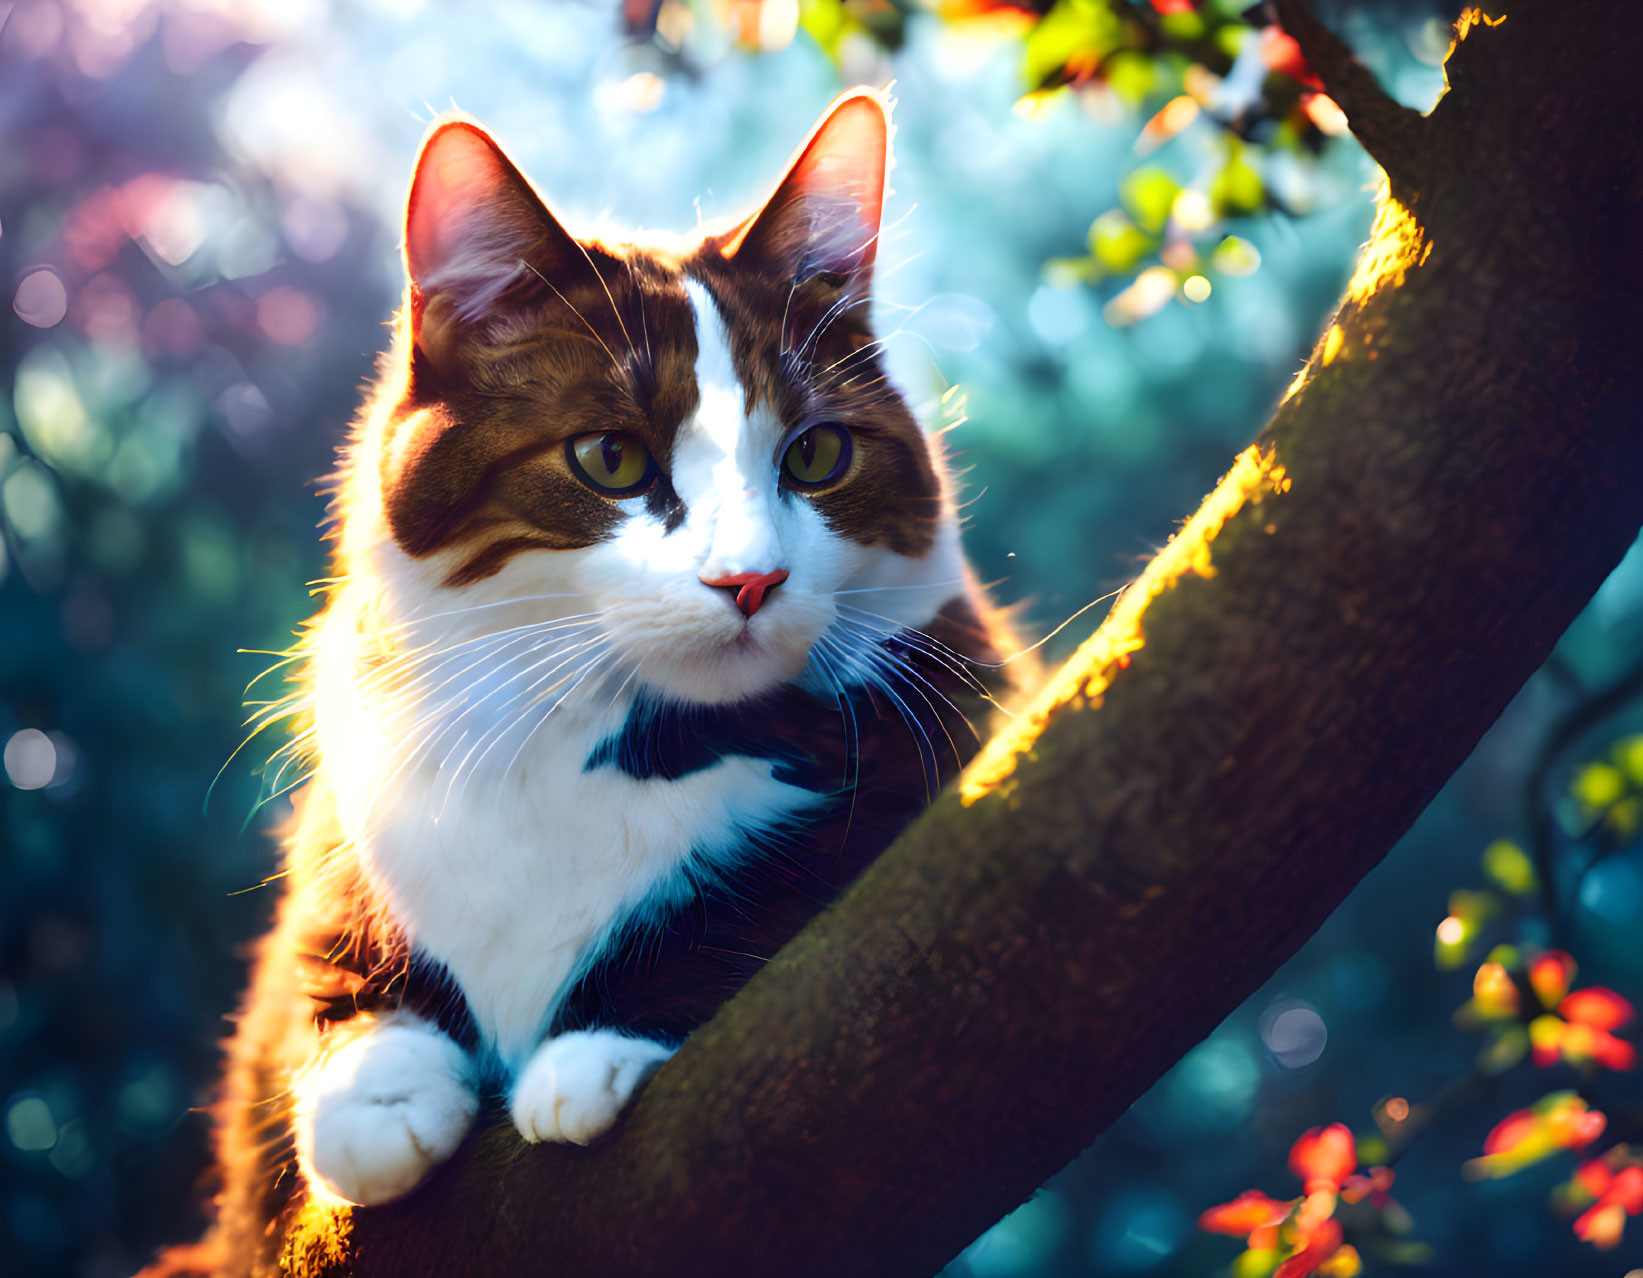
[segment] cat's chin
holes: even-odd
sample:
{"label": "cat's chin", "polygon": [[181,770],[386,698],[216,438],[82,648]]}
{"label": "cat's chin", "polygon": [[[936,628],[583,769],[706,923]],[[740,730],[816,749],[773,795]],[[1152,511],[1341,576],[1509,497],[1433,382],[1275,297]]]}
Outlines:
{"label": "cat's chin", "polygon": [[646,657],[646,683],[674,700],[700,704],[724,704],[752,699],[798,678],[807,666],[809,646],[779,642],[759,635],[751,626],[726,639],[695,645],[680,645],[664,655]]}

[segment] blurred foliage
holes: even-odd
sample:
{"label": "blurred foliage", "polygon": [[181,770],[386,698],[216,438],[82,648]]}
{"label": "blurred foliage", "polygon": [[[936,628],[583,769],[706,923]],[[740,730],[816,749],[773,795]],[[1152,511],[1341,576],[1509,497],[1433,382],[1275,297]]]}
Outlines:
{"label": "blurred foliage", "polygon": [[[1026,119],[1040,117],[1069,100],[1097,121],[1144,118],[1133,148],[1139,163],[1121,179],[1118,205],[1096,215],[1078,252],[1053,257],[1046,276],[1058,284],[1123,282],[1102,310],[1108,323],[1121,327],[1149,317],[1176,298],[1191,305],[1207,300],[1217,282],[1247,275],[1260,264],[1259,252],[1235,231],[1241,222],[1274,213],[1296,217],[1338,197],[1313,161],[1331,139],[1348,136],[1347,124],[1266,0],[934,0],[925,6],[890,0],[631,0],[624,10],[630,31],[690,67],[710,66],[725,46],[700,32],[728,33],[735,47],[770,53],[807,34],[851,80],[888,79],[887,57],[902,47],[916,14],[932,13],[963,38],[1008,38],[1020,44],[1022,93],[1013,108]],[[1447,48],[1448,26],[1429,12],[1418,36],[1424,58],[1436,62]]]}
{"label": "blurred foliage", "polygon": [[[1243,447],[1304,356],[1368,225],[1367,166],[1356,149],[1296,117],[1306,87],[1261,56],[1259,109],[1235,119],[1206,97],[1264,30],[1235,6],[896,4],[880,0],[542,5],[513,0],[450,8],[402,0],[17,0],[0,31],[0,598],[0,1225],[7,1275],[114,1278],[198,1227],[205,1119],[218,1042],[242,981],[244,946],[268,917],[277,801],[259,808],[258,752],[229,768],[202,814],[210,780],[240,742],[243,688],[297,625],[325,568],[317,493],[398,297],[396,216],[415,141],[434,111],[454,102],[490,123],[567,217],[673,228],[745,207],[842,83],[897,79],[897,170],[877,301],[896,378],[953,451],[968,487],[968,546],[979,571],[1042,632],[1125,579]],[[1227,1265],[1226,1241],[1193,1229],[1197,1213],[1253,1184],[1281,1186],[1296,1132],[1368,1110],[1387,1149],[1358,1148],[1367,1197],[1334,1206],[1345,1230],[1387,1190],[1386,1165],[1438,1272],[1613,1273],[1540,1207],[1552,1192],[1586,1238],[1620,1243],[1636,1202],[1636,1071],[1600,1070],[1601,1104],[1560,1044],[1556,1062],[1477,1074],[1477,1041],[1444,1026],[1496,944],[1517,946],[1520,1008],[1588,1027],[1539,998],[1528,965],[1552,950],[1579,956],[1583,989],[1643,990],[1643,860],[1637,845],[1637,699],[1597,697],[1643,644],[1643,552],[1634,551],[1473,758],[1405,840],[1305,949],[1077,1162],[954,1262],[955,1275],[1208,1274]],[[1431,102],[1452,5],[1411,0],[1320,7],[1404,101]],[[1573,1089],[1606,1123],[1558,1189],[1558,1156],[1464,1187],[1455,1175],[1502,1119]],[[1447,974],[1431,978],[1432,919],[1475,920]],[[1400,1135],[1443,1108],[1404,1157]]]}

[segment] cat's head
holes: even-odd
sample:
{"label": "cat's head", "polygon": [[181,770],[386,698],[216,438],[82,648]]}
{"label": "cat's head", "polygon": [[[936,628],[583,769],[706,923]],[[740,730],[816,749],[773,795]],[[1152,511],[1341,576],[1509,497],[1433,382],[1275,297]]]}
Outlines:
{"label": "cat's head", "polygon": [[[467,119],[442,120],[425,139],[409,193],[405,238],[407,297],[392,371],[354,451],[350,489],[371,488],[372,564],[394,617],[468,616],[494,605],[493,630],[521,620],[505,601],[532,604],[531,617],[576,618],[651,689],[690,702],[739,700],[798,676],[846,602],[893,625],[922,625],[965,588],[953,507],[932,445],[886,375],[868,309],[889,163],[890,122],[882,96],[858,90],[839,98],[815,128],[761,207],[733,226],[664,242],[628,243],[571,234],[485,131]],[[344,507],[344,545],[357,512]]]}

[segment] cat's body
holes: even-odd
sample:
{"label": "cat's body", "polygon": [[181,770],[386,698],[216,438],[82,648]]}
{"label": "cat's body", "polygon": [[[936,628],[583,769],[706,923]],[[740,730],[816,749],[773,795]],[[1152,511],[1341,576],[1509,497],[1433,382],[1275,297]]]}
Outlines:
{"label": "cat's body", "polygon": [[261,949],[219,1112],[222,1177],[214,1263],[223,1274],[272,1266],[270,1222],[319,1189],[365,1204],[404,1195],[453,1150],[484,1103],[504,1104],[526,1138],[587,1141],[606,1129],[649,1071],[891,840],[974,749],[984,673],[1005,645],[961,554],[955,505],[937,454],[885,377],[865,314],[887,163],[888,119],[877,95],[856,92],[835,104],[761,211],[729,230],[650,246],[572,241],[482,131],[450,121],[429,135],[412,188],[407,228],[408,300],[380,381],[346,451],[338,488],[337,581],[306,642],[301,743],[316,767],[287,838],[287,885],[276,927]]}

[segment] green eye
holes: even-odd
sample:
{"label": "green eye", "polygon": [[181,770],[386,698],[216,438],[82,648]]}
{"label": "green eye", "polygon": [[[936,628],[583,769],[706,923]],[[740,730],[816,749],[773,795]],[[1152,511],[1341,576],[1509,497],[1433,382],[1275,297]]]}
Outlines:
{"label": "green eye", "polygon": [[843,426],[822,424],[810,428],[794,439],[785,452],[782,463],[783,480],[791,487],[802,489],[816,488],[840,478],[848,468],[852,457],[851,435]]}
{"label": "green eye", "polygon": [[567,459],[573,473],[593,490],[605,496],[633,495],[647,487],[653,477],[654,465],[647,449],[632,436],[611,432],[584,435],[569,441],[566,446]]}

